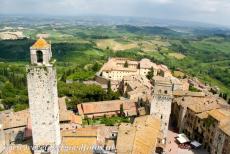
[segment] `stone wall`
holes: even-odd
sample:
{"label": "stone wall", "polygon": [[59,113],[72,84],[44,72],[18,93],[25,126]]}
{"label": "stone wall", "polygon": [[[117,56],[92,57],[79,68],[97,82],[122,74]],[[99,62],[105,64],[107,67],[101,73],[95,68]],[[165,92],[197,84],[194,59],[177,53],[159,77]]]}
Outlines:
{"label": "stone wall", "polygon": [[5,137],[3,129],[3,125],[0,124],[0,153],[2,153],[5,147]]}
{"label": "stone wall", "polygon": [[155,95],[152,101],[151,100],[151,105],[150,114],[159,119],[160,119],[161,123],[161,129],[160,129],[163,134],[163,138],[166,139],[167,137],[168,128],[170,115],[171,113],[171,108],[172,98],[168,96],[165,96]]}
{"label": "stone wall", "polygon": [[28,69],[27,79],[28,85],[28,93],[29,97],[30,113],[32,122],[32,126],[33,144],[36,145],[59,145],[61,142],[60,132],[59,117],[59,111],[58,100],[57,89],[56,70],[53,66],[49,65],[50,66],[30,66]]}

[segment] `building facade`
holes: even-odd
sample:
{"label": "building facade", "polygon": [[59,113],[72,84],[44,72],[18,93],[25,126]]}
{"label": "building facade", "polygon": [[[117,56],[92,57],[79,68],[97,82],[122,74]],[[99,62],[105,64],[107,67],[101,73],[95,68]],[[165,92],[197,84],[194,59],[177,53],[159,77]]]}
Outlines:
{"label": "building facade", "polygon": [[104,78],[111,80],[121,81],[125,76],[138,75],[146,76],[150,70],[153,70],[153,75],[155,76],[160,74],[161,76],[166,77],[172,76],[170,70],[164,65],[157,65],[149,60],[150,59],[143,59],[139,61],[137,61],[131,60],[127,58],[112,58],[108,60],[108,62],[103,65],[101,69],[98,73],[98,75]]}
{"label": "building facade", "polygon": [[[50,146],[56,146],[60,145],[61,141],[60,132],[59,117],[59,113],[58,98],[57,89],[56,70],[54,66],[51,62],[52,53],[51,50],[51,45],[47,43],[44,39],[41,38],[30,48],[31,62],[27,70],[27,74],[28,92],[29,97],[30,113],[32,124],[32,129],[33,145],[40,147],[47,147],[45,148],[37,148],[34,152],[35,154],[39,153],[48,152],[46,148]],[[59,153],[55,149],[49,152],[52,153]]]}
{"label": "building facade", "polygon": [[166,142],[167,134],[168,130],[169,120],[171,112],[172,94],[172,85],[170,81],[164,78],[158,77],[159,78],[155,78],[154,83],[153,94],[153,98],[151,102],[151,106],[150,113],[151,115],[160,119],[161,123],[161,127],[160,129],[163,134],[163,138],[162,143],[165,144]]}

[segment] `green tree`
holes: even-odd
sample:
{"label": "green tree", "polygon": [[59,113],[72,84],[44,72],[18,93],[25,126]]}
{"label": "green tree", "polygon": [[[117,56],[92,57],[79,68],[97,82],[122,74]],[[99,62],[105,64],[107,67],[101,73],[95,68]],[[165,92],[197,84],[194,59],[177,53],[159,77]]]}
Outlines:
{"label": "green tree", "polygon": [[107,93],[110,94],[112,92],[111,85],[111,81],[109,79],[108,83],[107,87],[108,85],[107,89]]}
{"label": "green tree", "polygon": [[147,75],[146,76],[150,81],[152,79],[154,75],[154,71],[153,67],[151,67]]}
{"label": "green tree", "polygon": [[20,104],[22,103],[18,103],[14,106],[14,110],[15,112],[27,109],[29,106],[28,104],[23,104],[25,103]]}
{"label": "green tree", "polygon": [[227,94],[225,92],[223,95],[223,99],[227,100]]}
{"label": "green tree", "polygon": [[220,92],[219,97],[223,98],[221,97],[223,97],[223,93]]}
{"label": "green tree", "polygon": [[14,87],[13,88],[13,84],[9,82],[5,83],[5,84],[2,90],[2,96],[3,98],[10,97],[14,97],[17,93]]}
{"label": "green tree", "polygon": [[99,70],[100,68],[100,66],[97,61],[96,63],[94,63],[93,67],[92,65],[92,70],[95,72]]}
{"label": "green tree", "polygon": [[128,68],[128,61],[125,61],[124,67],[127,68]]}
{"label": "green tree", "polygon": [[120,116],[123,116],[124,114],[124,108],[122,103],[120,106]]}

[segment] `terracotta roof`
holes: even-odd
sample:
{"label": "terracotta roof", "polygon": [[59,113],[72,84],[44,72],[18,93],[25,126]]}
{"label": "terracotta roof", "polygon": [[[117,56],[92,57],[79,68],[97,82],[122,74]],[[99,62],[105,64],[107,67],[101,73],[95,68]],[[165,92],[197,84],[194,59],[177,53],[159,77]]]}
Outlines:
{"label": "terracotta roof", "polygon": [[159,84],[157,83],[162,84],[167,84],[171,85],[172,84],[170,78],[166,77],[158,76],[154,76],[153,79],[156,84]]}
{"label": "terracotta roof", "polygon": [[127,123],[123,123],[121,124],[120,124],[118,132],[117,143],[116,147],[117,149],[117,153],[126,154],[126,153],[129,154],[132,152],[133,147],[133,143],[135,139],[135,136],[136,128],[132,126],[132,124]]}
{"label": "terracotta roof", "polygon": [[169,71],[168,67],[166,65],[160,64],[161,65],[157,65],[158,69],[162,70],[163,71]]}
{"label": "terracotta roof", "polygon": [[0,113],[0,118],[3,125],[3,128],[6,129],[17,127],[25,127],[27,124],[29,115],[29,111],[27,108],[26,110],[18,111],[19,112],[14,112],[11,110],[4,111]]}
{"label": "terracotta roof", "polygon": [[100,145],[105,145],[106,143],[106,139],[111,138],[111,134],[114,132],[118,132],[118,127],[116,126],[100,126],[99,128],[98,126],[97,135],[97,143]]}
{"label": "terracotta roof", "polygon": [[160,121],[152,116],[142,116],[144,117],[139,117],[135,119],[135,121],[133,125],[129,124],[121,124],[119,127],[117,142],[117,153],[141,153],[145,154],[152,153],[156,147],[158,136],[159,138],[160,132]]}
{"label": "terracotta roof", "polygon": [[39,38],[32,46],[31,48],[37,49],[41,49],[48,48],[50,47],[50,43],[49,45],[46,40],[42,38]]}
{"label": "terracotta roof", "polygon": [[[63,138],[62,139],[62,143],[63,147],[67,147],[67,148],[69,147],[70,148],[65,150],[64,148],[60,150],[60,154],[83,154],[81,153],[88,154],[92,154],[93,152],[92,146],[96,145],[96,137],[65,137]],[[80,147],[84,147],[82,148]],[[85,147],[85,150],[84,148]]]}
{"label": "terracotta roof", "polygon": [[95,127],[91,127],[87,128],[79,128],[74,131],[62,131],[61,134],[63,137],[97,137],[97,129],[99,128]]}
{"label": "terracotta roof", "polygon": [[203,112],[195,115],[201,119],[205,119],[208,118],[208,113],[207,112]]}
{"label": "terracotta roof", "polygon": [[226,107],[226,102],[222,99],[218,97],[213,96],[199,97],[183,96],[185,97],[178,97],[173,100],[175,102],[179,105],[184,106],[182,107],[187,107],[194,112],[198,114],[203,112],[215,109],[222,108]]}
{"label": "terracotta roof", "polygon": [[[202,98],[204,97],[190,97],[190,101],[195,103],[192,104],[192,103],[188,105],[188,108],[194,112],[197,113],[199,113],[215,109],[222,108],[224,107],[224,101],[221,99],[217,97],[211,96],[205,96],[207,97]],[[186,99],[185,100],[186,102]]]}
{"label": "terracotta roof", "polygon": [[87,114],[94,114],[98,113],[111,112],[120,111],[120,105],[123,104],[123,107],[124,111],[136,111],[136,106],[135,101],[131,100],[113,100],[111,101],[107,101],[95,102],[91,102],[79,104],[77,106],[78,110],[80,115]]}
{"label": "terracotta roof", "polygon": [[66,150],[62,150],[61,149],[60,154],[80,154],[84,153],[85,154],[89,154],[93,153],[92,148],[95,145],[97,145],[97,134],[99,127],[95,126],[92,127],[80,128],[79,128],[74,131],[63,131],[61,132],[62,138],[62,145],[65,146],[69,147],[71,148],[72,146],[76,147],[80,147],[84,146],[90,149],[86,149],[86,151],[79,150],[79,148],[76,148],[72,150],[64,151]]}
{"label": "terracotta roof", "polygon": [[135,65],[137,66],[139,62],[138,61],[134,61],[126,58],[112,58],[108,60],[108,62],[103,65],[100,71],[100,72],[105,71],[126,71],[135,72],[137,71],[137,67],[133,68],[134,67],[124,67],[125,62],[128,61],[126,62],[130,65]]}
{"label": "terracotta roof", "polygon": [[226,135],[230,136],[230,119],[228,122],[224,124],[219,126],[219,127]]}
{"label": "terracotta roof", "polygon": [[146,86],[145,87],[150,89],[152,88],[152,84],[151,83],[147,78],[146,76],[142,75],[129,75],[131,76],[126,76],[125,75],[124,80],[128,85],[129,83],[129,85],[132,89],[133,90],[136,88],[138,88],[142,86]]}
{"label": "terracotta roof", "polygon": [[216,109],[209,111],[208,110],[208,114],[218,121],[221,122],[223,120],[230,119],[230,110],[224,109],[225,108],[221,109]]}
{"label": "terracotta roof", "polygon": [[152,67],[155,69],[157,69],[157,65],[154,63],[152,63],[149,59],[143,58],[145,59],[141,59],[140,62],[140,68],[146,69],[150,69]]}
{"label": "terracotta roof", "polygon": [[176,96],[187,96],[200,97],[204,97],[205,95],[205,93],[201,92],[195,92],[187,91],[179,90],[175,90],[174,92],[173,90],[173,95]]}
{"label": "terracotta roof", "polygon": [[[28,130],[31,130],[31,121],[29,111],[29,109],[28,109],[20,111],[16,112],[15,112],[12,110],[8,110],[0,112],[0,123],[2,123],[4,129],[8,129],[16,127],[27,127]],[[82,120],[81,116],[75,115],[73,112],[66,109],[65,100],[64,98],[59,98],[58,101],[60,107],[59,110],[59,115],[60,113],[59,120],[62,121],[69,121],[78,124],[82,124]]]}

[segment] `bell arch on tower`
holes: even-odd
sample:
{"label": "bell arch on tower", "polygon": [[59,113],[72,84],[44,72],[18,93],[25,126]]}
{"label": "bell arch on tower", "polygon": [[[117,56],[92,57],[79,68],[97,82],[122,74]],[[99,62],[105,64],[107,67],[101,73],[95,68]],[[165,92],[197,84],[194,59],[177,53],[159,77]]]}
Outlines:
{"label": "bell arch on tower", "polygon": [[36,51],[37,63],[43,63],[43,52],[41,50],[38,50]]}

